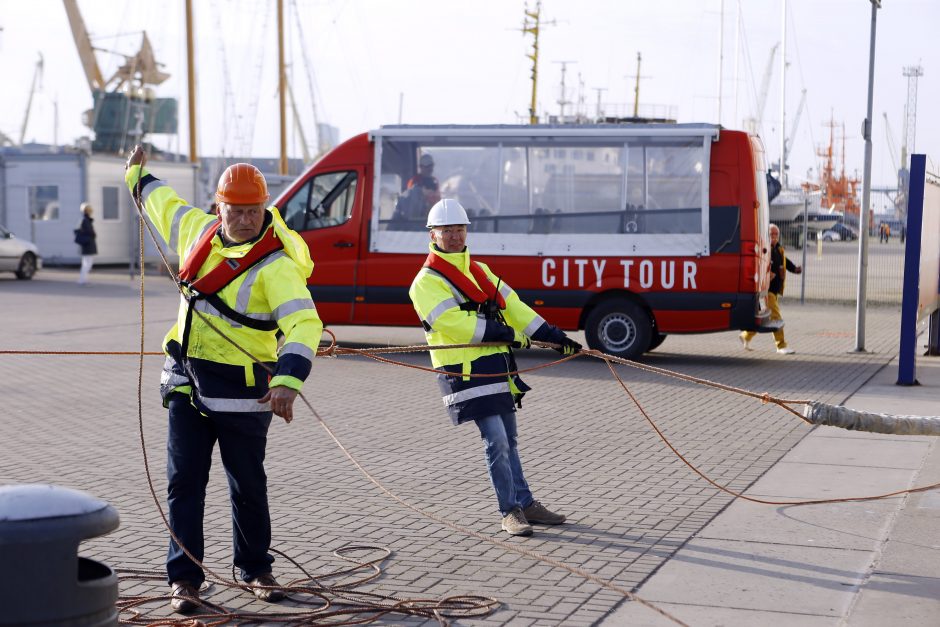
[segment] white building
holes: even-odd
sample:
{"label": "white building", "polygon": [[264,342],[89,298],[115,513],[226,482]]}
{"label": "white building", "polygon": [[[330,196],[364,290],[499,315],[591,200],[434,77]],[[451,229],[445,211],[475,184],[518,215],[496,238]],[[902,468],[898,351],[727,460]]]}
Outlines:
{"label": "white building", "polygon": [[[110,264],[134,263],[139,257],[139,229],[136,209],[124,182],[124,159],[117,156],[90,154],[75,150],[57,150],[44,146],[28,146],[0,151],[0,222],[19,237],[35,242],[47,265],[72,264],[80,262],[79,246],[75,244],[73,231],[81,222],[80,204],[87,201],[93,208],[98,251],[95,263]],[[149,162],[148,170],[169,184],[185,199],[196,199],[197,166],[187,162],[154,161]],[[148,262],[160,260],[152,241],[145,231],[145,257]]]}

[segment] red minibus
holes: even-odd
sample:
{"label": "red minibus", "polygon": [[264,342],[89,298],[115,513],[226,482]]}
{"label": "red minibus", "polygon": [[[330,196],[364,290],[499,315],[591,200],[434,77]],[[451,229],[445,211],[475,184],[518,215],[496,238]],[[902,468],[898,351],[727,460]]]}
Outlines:
{"label": "red minibus", "polygon": [[468,243],[475,259],[485,262],[545,319],[565,330],[584,330],[588,346],[631,360],[656,347],[670,334],[770,328],[766,294],[769,278],[768,204],[763,149],[757,137],[707,124],[388,126],[350,138],[323,156],[275,199],[287,224],[306,239],[316,266],[308,286],[325,324],[416,326],[418,322],[407,289],[429,251],[425,213],[438,198],[455,198],[467,209],[471,222]]}

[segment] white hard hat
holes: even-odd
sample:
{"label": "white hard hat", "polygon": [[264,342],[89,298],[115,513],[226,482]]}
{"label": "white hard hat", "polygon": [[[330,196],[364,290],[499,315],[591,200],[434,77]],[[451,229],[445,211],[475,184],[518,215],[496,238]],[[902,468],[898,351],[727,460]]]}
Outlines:
{"label": "white hard hat", "polygon": [[427,224],[427,228],[431,228],[439,226],[455,225],[459,224],[468,225],[471,223],[465,210],[456,199],[447,198],[439,201],[433,205],[428,214]]}

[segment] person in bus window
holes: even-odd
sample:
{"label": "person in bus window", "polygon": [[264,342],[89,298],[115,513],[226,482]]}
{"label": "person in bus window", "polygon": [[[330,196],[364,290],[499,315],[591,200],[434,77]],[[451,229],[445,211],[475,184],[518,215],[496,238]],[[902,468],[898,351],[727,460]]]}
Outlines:
{"label": "person in bus window", "polygon": [[[787,259],[784,248],[780,242],[780,230],[776,224],[770,224],[769,231],[771,242],[771,261],[770,265],[771,281],[768,290],[768,305],[771,311],[770,321],[783,321],[779,306],[779,299],[783,296],[787,271],[797,274],[802,273],[802,268]],[[787,355],[796,353],[793,349],[788,347],[785,338],[782,323],[780,328],[773,332],[774,339],[777,353]],[[752,338],[756,335],[756,331],[743,331],[739,336],[745,350],[752,350],[750,343]]]}
{"label": "person in bus window", "polygon": [[406,230],[419,230],[431,207],[441,199],[440,189],[438,179],[433,175],[434,165],[433,157],[425,152],[419,159],[418,172],[406,181],[405,189],[399,198],[392,219],[401,223],[398,228]]}
{"label": "person in bus window", "polygon": [[[572,355],[581,350],[581,345],[547,322],[521,300],[514,291],[485,265],[472,261],[466,245],[468,218],[466,211],[455,199],[444,199],[432,206],[426,224],[430,231],[430,253],[411,285],[409,295],[425,331],[428,344],[434,346],[493,342],[502,344],[430,350],[431,360],[435,369],[457,375],[438,374],[438,381],[449,416],[455,425],[473,421],[478,428],[484,444],[490,479],[496,494],[503,530],[511,535],[526,536],[533,534],[531,523],[553,525],[564,523],[566,516],[550,511],[534,498],[524,476],[517,446],[517,424],[515,411],[528,388],[514,372],[517,368],[509,345],[520,348],[530,346],[530,338],[555,344],[562,355]],[[471,374],[496,375],[483,377],[459,376]]]}
{"label": "person in bus window", "polygon": [[428,210],[441,199],[438,180],[433,174],[435,164],[432,155],[426,153],[420,156],[419,163],[418,172],[407,181],[406,186],[407,189],[418,188],[422,191],[425,201],[425,215]]}
{"label": "person in bus window", "polygon": [[420,156],[418,167],[418,172],[407,181],[406,186],[406,190],[416,189],[420,190],[424,203],[421,219],[424,219],[431,207],[441,199],[440,186],[437,178],[433,175],[435,164],[432,155],[426,153]]}

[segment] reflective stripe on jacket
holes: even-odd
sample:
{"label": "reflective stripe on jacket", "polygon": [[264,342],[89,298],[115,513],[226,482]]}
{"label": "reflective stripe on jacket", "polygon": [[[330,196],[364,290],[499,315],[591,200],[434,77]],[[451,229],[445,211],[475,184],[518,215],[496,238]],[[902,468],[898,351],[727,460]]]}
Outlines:
{"label": "reflective stripe on jacket", "polygon": [[[549,324],[521,300],[508,284],[501,280],[484,264],[480,264],[489,278],[505,299],[506,306],[502,313],[505,322],[488,319],[481,313],[461,309],[460,305],[467,300],[444,276],[429,268],[421,268],[411,285],[409,295],[424,328],[429,346],[476,343],[494,341],[512,341],[514,336],[506,327],[546,341],[557,341],[557,335],[565,335]],[[454,377],[438,375],[444,403],[454,424],[514,409],[514,396],[519,397],[530,389],[517,377]],[[437,369],[464,375],[505,373],[516,369],[508,347],[504,346],[430,350],[432,365]],[[470,256],[469,248],[460,253],[443,253],[431,243],[430,252],[452,264],[476,284],[469,269]]]}
{"label": "reflective stripe on jacket", "polygon": [[[165,351],[170,358],[164,373],[164,397],[173,390],[182,391],[186,381],[195,386],[194,403],[203,411],[250,413],[270,411],[270,407],[256,403],[271,386],[283,386],[299,390],[309,373],[323,328],[305,283],[314,267],[306,245],[299,235],[284,224],[276,207],[271,206],[269,226],[285,247],[265,257],[218,292],[219,299],[238,313],[256,320],[273,321],[284,337],[283,346],[278,354],[276,332],[249,328],[229,319],[204,299],[196,301],[194,308],[205,315],[212,324],[239,346],[275,371],[269,383],[268,375],[244,353],[223,338],[194,312],[189,329],[187,355],[180,355],[186,321],[187,301],[182,299],[177,321],[164,340]],[[170,187],[137,166],[131,166],[126,172],[126,182],[133,195],[140,175],[141,198],[149,218],[156,230],[184,262],[206,229],[212,228],[216,217],[188,204]],[[196,276],[201,277],[225,260],[244,257],[257,240],[225,247],[217,234],[212,241],[212,249]],[[188,361],[190,369],[187,373],[183,362]]]}

